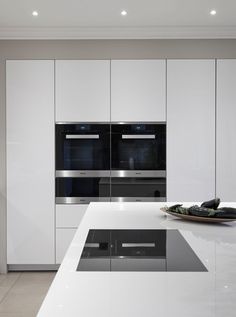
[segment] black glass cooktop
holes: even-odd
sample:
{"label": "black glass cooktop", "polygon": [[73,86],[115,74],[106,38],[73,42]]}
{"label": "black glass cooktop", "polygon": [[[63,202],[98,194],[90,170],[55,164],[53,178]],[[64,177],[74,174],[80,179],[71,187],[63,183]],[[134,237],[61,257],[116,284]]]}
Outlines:
{"label": "black glass cooktop", "polygon": [[85,245],[76,271],[159,271],[182,272],[207,272],[206,268],[178,230],[134,230],[89,230]]}

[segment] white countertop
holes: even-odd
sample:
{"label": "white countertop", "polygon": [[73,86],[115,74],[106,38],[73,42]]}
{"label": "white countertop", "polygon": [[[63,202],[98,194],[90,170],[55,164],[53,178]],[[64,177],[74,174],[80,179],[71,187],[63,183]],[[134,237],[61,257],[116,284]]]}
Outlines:
{"label": "white countertop", "polygon": [[[183,221],[171,216],[167,216],[159,210],[163,203],[91,203],[79,227],[39,312],[37,317],[92,317],[96,316],[107,317],[133,316],[138,317],[151,316],[178,317],[231,317],[236,316],[236,222],[221,224],[206,224]],[[89,229],[178,229],[207,268],[209,272],[77,272],[76,270]],[[236,207],[236,203],[221,204],[221,206],[232,206]],[[190,202],[184,206],[193,205]]]}

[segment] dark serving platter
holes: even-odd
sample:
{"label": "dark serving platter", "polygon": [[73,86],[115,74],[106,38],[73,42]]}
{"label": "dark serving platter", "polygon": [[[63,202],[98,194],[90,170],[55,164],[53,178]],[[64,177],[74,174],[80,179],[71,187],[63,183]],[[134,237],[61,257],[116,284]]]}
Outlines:
{"label": "dark serving platter", "polygon": [[192,221],[205,222],[212,223],[229,222],[236,221],[236,219],[230,218],[220,218],[205,216],[198,216],[181,214],[176,212],[171,211],[167,210],[170,208],[166,207],[161,207],[160,210],[168,214],[185,220]]}

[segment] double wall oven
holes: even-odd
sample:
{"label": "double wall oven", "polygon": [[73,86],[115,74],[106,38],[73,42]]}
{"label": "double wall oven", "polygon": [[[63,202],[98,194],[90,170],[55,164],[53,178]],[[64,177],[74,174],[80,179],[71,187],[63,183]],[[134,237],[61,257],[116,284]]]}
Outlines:
{"label": "double wall oven", "polygon": [[113,124],[111,127],[111,201],[166,201],[166,124]]}
{"label": "double wall oven", "polygon": [[56,124],[56,203],[84,203],[86,204],[92,201],[110,201],[110,124],[84,124],[74,123],[72,124]]}
{"label": "double wall oven", "polygon": [[130,124],[84,123],[58,123],[56,126],[56,203],[61,204],[67,204],[88,203],[92,201],[166,201],[166,127],[165,123],[135,123]]}

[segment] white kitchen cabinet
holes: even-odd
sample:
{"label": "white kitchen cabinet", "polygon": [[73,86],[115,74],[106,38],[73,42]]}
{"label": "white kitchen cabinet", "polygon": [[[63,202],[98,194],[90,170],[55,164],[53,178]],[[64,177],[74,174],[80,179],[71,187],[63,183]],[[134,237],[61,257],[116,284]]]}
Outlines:
{"label": "white kitchen cabinet", "polygon": [[111,121],[116,122],[124,121],[127,122],[147,122],[166,121],[166,60],[111,60]]}
{"label": "white kitchen cabinet", "polygon": [[8,264],[55,264],[55,245],[54,202],[55,198],[54,189],[54,97],[54,61],[46,60],[16,61],[7,61],[6,70],[7,127],[7,258]]}
{"label": "white kitchen cabinet", "polygon": [[59,228],[77,228],[81,221],[85,213],[88,206],[87,204],[83,204],[79,205],[75,204],[67,204],[69,205],[64,204],[58,205],[60,204],[56,205],[56,227]]}
{"label": "white kitchen cabinet", "polygon": [[215,197],[215,60],[168,60],[167,65],[167,201],[201,201],[213,198]]}
{"label": "white kitchen cabinet", "polygon": [[70,244],[75,234],[77,229],[61,228],[57,229],[56,230],[56,264],[60,264],[61,263]]}
{"label": "white kitchen cabinet", "polygon": [[56,67],[56,122],[105,122],[110,121],[110,61],[106,60],[56,60]]}
{"label": "white kitchen cabinet", "polygon": [[221,198],[222,201],[236,201],[236,138],[235,140],[236,132],[236,127],[235,123],[236,113],[236,59],[229,60],[217,60],[217,113],[216,117],[217,121],[217,129],[216,133],[217,143],[216,150],[217,148],[216,157],[216,195]]}

